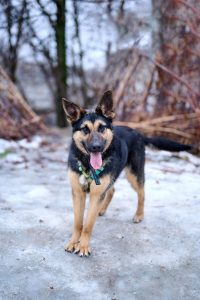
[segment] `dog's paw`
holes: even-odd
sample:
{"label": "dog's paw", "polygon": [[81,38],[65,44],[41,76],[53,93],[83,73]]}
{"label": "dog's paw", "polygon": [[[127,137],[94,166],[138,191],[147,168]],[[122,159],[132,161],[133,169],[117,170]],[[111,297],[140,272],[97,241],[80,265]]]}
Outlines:
{"label": "dog's paw", "polygon": [[80,243],[79,243],[75,245],[75,248],[74,253],[79,255],[81,257],[85,256],[87,257],[91,254],[91,250],[89,246],[87,245],[83,245]]}
{"label": "dog's paw", "polygon": [[65,251],[72,253],[75,249],[76,248],[76,244],[78,244],[78,241],[77,243],[69,241],[66,245],[65,247]]}
{"label": "dog's paw", "polygon": [[103,216],[104,215],[106,211],[102,209],[101,211],[100,209],[99,216]]}
{"label": "dog's paw", "polygon": [[133,219],[134,224],[135,223],[138,223],[142,221],[144,218],[144,214],[139,214],[141,215],[136,214]]}

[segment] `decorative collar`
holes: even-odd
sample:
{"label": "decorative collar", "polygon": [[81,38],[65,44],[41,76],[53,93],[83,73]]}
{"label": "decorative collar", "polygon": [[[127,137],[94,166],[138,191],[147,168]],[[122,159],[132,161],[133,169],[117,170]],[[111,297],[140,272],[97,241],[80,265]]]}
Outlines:
{"label": "decorative collar", "polygon": [[104,170],[105,164],[99,169],[95,170],[91,167],[89,171],[90,172],[87,172],[80,161],[78,161],[78,168],[85,182],[86,181],[89,186],[94,179],[96,184],[96,185],[100,185],[99,174]]}

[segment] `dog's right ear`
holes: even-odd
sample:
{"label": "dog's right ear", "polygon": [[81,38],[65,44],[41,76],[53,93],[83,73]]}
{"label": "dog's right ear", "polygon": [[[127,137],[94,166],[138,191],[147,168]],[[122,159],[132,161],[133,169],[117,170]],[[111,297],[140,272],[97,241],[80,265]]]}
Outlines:
{"label": "dog's right ear", "polygon": [[82,117],[86,113],[85,110],[78,105],[64,98],[62,98],[62,105],[66,115],[67,119],[70,123],[74,123],[75,122]]}

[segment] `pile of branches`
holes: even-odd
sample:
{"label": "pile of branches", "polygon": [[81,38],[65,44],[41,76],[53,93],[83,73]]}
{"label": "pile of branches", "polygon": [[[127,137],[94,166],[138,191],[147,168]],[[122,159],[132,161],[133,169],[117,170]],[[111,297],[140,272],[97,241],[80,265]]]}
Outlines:
{"label": "pile of branches", "polygon": [[195,152],[200,152],[199,143],[199,137],[200,139],[199,131],[199,127],[200,115],[193,113],[189,113],[187,114],[182,114],[168,115],[156,118],[149,119],[145,121],[140,122],[124,121],[116,121],[115,123],[118,125],[124,125],[128,126],[132,128],[138,129],[143,132],[147,135],[152,136],[160,136],[167,137],[171,139],[176,140],[182,143],[196,145]]}
{"label": "pile of branches", "polygon": [[11,139],[18,139],[26,137],[29,137],[39,131],[45,130],[45,127],[42,122],[40,118],[36,115],[25,101],[17,88],[12,82],[0,65],[0,138]]}
{"label": "pile of branches", "polygon": [[165,2],[162,0],[161,14],[162,12],[162,26],[164,26],[162,41],[158,51],[153,55],[136,48],[128,50],[121,50],[111,56],[105,71],[104,80],[101,90],[110,89],[114,91],[115,106],[117,109],[118,123],[139,129],[148,135],[155,135],[168,137],[183,143],[196,145],[197,152],[200,151],[200,34],[200,5],[197,0],[192,0],[187,2],[183,0],[169,0]]}
{"label": "pile of branches", "polygon": [[157,68],[159,77],[158,84],[162,84],[159,88],[158,105],[157,110],[158,108],[161,112],[163,107],[167,113],[172,114],[174,110],[178,112],[187,111],[199,112],[200,106],[200,25],[200,2],[197,0],[183,1],[185,0],[168,0],[167,4],[162,4],[161,8],[162,20],[162,25],[165,29],[162,35],[163,42],[160,47],[160,58],[157,59]]}

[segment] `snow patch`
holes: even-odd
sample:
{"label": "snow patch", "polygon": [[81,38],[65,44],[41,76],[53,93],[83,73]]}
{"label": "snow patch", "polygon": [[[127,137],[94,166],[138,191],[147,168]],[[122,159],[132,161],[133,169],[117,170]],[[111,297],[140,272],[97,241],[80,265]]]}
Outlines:
{"label": "snow patch", "polygon": [[20,140],[18,143],[18,145],[24,148],[29,149],[35,149],[39,148],[43,140],[44,139],[40,136],[36,136],[38,135],[34,136],[31,140],[25,139]]}
{"label": "snow patch", "polygon": [[35,187],[26,193],[26,196],[32,199],[44,198],[48,198],[52,197],[52,195],[50,191],[46,188],[43,186],[37,186]]}

